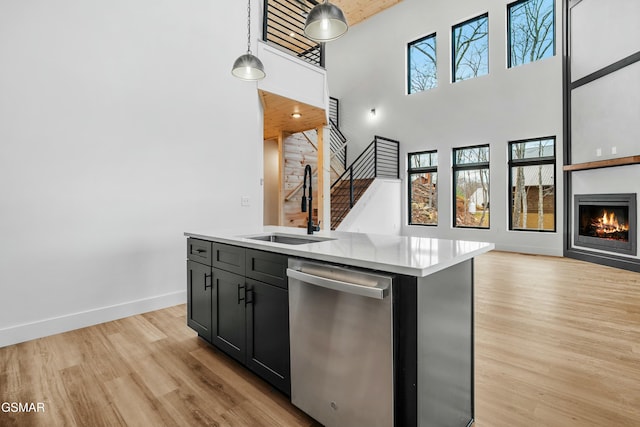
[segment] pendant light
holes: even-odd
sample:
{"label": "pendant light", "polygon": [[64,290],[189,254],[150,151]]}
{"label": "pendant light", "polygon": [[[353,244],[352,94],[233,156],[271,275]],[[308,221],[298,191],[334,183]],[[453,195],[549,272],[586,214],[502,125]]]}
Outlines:
{"label": "pendant light", "polygon": [[263,65],[259,58],[255,56],[251,53],[251,29],[250,31],[251,23],[251,0],[248,1],[247,15],[248,13],[247,26],[248,33],[247,40],[247,53],[237,58],[232,67],[232,74],[239,79],[250,81],[261,80],[266,76]]}
{"label": "pendant light", "polygon": [[340,8],[332,4],[328,0],[324,0],[324,2],[315,6],[308,14],[305,24],[304,32],[306,37],[318,42],[325,42],[335,40],[348,31],[348,25],[344,14]]}

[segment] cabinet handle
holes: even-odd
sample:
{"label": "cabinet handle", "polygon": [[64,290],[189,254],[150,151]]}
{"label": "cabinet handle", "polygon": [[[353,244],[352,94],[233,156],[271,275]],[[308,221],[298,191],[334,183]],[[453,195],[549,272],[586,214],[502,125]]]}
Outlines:
{"label": "cabinet handle", "polygon": [[[244,284],[238,284],[237,291],[238,302],[236,303],[240,304],[242,302],[240,301],[245,301],[246,293],[246,288]],[[241,290],[243,290],[242,295],[241,297]]]}
{"label": "cabinet handle", "polygon": [[194,252],[193,248],[191,252],[192,254],[201,255],[199,254],[203,253],[207,251],[204,249],[198,248],[197,250],[196,248]]}
{"label": "cabinet handle", "polygon": [[213,287],[213,285],[212,280],[209,280],[210,283],[211,284],[207,285],[207,279],[212,279],[212,274],[206,274],[205,272],[204,277],[204,287],[205,291],[208,289]]}
{"label": "cabinet handle", "polygon": [[[253,288],[247,288],[246,291],[246,296],[245,305],[252,304],[254,303],[254,299],[255,297]],[[249,298],[250,296],[250,300]]]}

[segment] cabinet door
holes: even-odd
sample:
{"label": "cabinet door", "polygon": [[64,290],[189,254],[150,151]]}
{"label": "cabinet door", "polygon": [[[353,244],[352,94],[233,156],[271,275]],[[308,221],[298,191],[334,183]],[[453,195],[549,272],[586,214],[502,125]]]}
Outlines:
{"label": "cabinet door", "polygon": [[231,356],[243,363],[245,358],[245,312],[246,292],[245,277],[215,268],[213,268],[213,292],[212,343]]}
{"label": "cabinet door", "polygon": [[289,338],[288,290],[247,278],[247,347],[246,364],[250,369],[286,394],[290,396],[290,371]]}
{"label": "cabinet door", "polygon": [[187,324],[206,340],[211,341],[212,306],[211,275],[211,267],[192,261],[187,261]]}

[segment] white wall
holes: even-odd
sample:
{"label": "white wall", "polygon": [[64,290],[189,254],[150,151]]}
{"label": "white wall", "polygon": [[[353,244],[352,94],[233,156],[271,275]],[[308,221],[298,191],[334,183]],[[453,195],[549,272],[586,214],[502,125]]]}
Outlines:
{"label": "white wall", "polygon": [[336,229],[342,231],[368,233],[398,235],[401,233],[401,212],[400,205],[402,201],[402,181],[395,179],[375,179],[369,187]]}
{"label": "white wall", "polygon": [[570,10],[571,32],[570,40],[571,62],[571,80],[575,81],[585,76],[637,52],[640,38],[640,27],[637,23],[640,12],[640,3],[636,0],[617,0],[613,2],[590,1],[572,1]]}
{"label": "white wall", "polygon": [[[571,163],[578,163],[637,155],[640,135],[640,125],[637,120],[640,115],[640,64],[637,62],[571,90]],[[637,20],[640,15],[640,3],[636,0],[618,0],[614,7],[595,1],[581,1],[570,9],[571,31],[570,69],[572,82],[597,71],[640,51],[640,28],[637,24]],[[611,170],[612,175],[618,171]],[[599,31],[593,30],[596,25]]]}
{"label": "white wall", "polygon": [[[118,0],[91,2],[80,0],[23,0],[0,2],[0,258],[0,346],[138,312],[185,301],[185,231],[207,230],[215,227],[262,223],[262,113],[255,85],[232,78],[230,69],[235,58],[246,51],[246,3],[236,1]],[[250,197],[250,207],[240,207],[240,196]],[[260,1],[254,0],[254,16],[260,16]],[[253,32],[260,33],[257,20]]]}
{"label": "white wall", "polygon": [[[350,159],[359,154],[375,134],[399,140],[401,145],[401,168],[406,170],[406,152],[437,149],[439,153],[439,225],[435,227],[407,226],[404,218],[403,233],[416,235],[496,242],[497,249],[558,255],[562,255],[562,104],[561,1],[556,3],[556,56],[511,69],[506,68],[506,0],[473,0],[445,1],[404,0],[397,5],[349,29],[347,35],[327,45],[327,65],[330,95],[340,99],[341,130],[353,144],[349,147]],[[522,232],[508,231],[508,190],[507,141],[556,135],[557,149],[556,233]],[[491,147],[491,230],[453,229],[452,222],[451,148],[488,143]],[[451,26],[487,12],[489,13],[489,75],[450,84],[450,38]],[[437,32],[438,88],[409,96],[406,92],[406,44],[432,32]],[[402,200],[403,217],[406,218],[406,191]],[[376,108],[376,117],[372,120],[368,114],[371,108]]]}
{"label": "white wall", "polygon": [[327,90],[327,74],[325,69],[311,64],[295,56],[281,48],[276,47],[261,41],[257,44],[257,54],[263,63],[267,74],[266,78],[258,82],[258,89],[299,101],[309,105],[328,110],[329,100]]}

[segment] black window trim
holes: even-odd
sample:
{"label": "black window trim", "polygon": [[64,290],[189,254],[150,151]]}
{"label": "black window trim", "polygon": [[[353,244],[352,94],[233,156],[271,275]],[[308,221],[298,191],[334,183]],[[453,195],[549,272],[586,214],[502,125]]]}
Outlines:
{"label": "black window trim", "polygon": [[[455,75],[455,29],[469,23],[486,17],[488,22],[489,15],[488,11],[484,13],[451,26],[451,76],[451,83],[454,83],[465,80],[456,80]],[[489,42],[489,36],[487,32],[487,45]],[[487,74],[489,74],[490,69],[487,69]],[[489,60],[489,53],[487,53],[488,58]],[[489,67],[489,62],[486,66]],[[487,29],[488,27],[488,23],[487,21]],[[490,49],[489,45],[487,49]],[[476,77],[481,77],[480,75]]]}
{"label": "black window trim", "polygon": [[[513,227],[513,198],[512,189],[513,185],[512,174],[512,168],[519,166],[525,167],[527,166],[550,165],[556,166],[556,159],[557,140],[556,136],[547,136],[543,137],[530,138],[519,140],[514,140],[508,141],[508,186],[507,190],[508,210],[508,231],[519,232],[557,233],[557,182],[556,171],[554,171],[554,222],[552,230],[525,229]],[[521,159],[513,159],[512,145],[518,143],[524,143],[533,141],[548,140],[550,139],[554,141],[553,152],[553,156],[548,156],[535,158]]]}
{"label": "black window trim", "polygon": [[[452,206],[453,210],[452,221],[452,227],[455,229],[467,229],[490,230],[491,224],[491,220],[489,216],[489,223],[487,227],[471,226],[462,226],[456,225],[456,216],[457,212],[456,195],[457,182],[456,177],[456,172],[460,171],[488,169],[490,173],[490,156],[488,162],[468,163],[460,165],[456,165],[455,156],[455,152],[458,150],[462,150],[487,147],[489,151],[489,157],[490,155],[491,147],[489,143],[484,144],[480,144],[469,146],[453,147],[451,152],[452,156],[452,179],[453,183],[452,188]],[[489,189],[491,184],[489,180]]]}
{"label": "black window trim", "polygon": [[[416,168],[412,168],[410,159],[412,155],[429,154],[437,154],[439,150],[435,149],[433,150],[426,150],[407,153],[407,192],[408,209],[407,214],[407,224],[410,226],[416,226],[437,227],[438,223],[433,224],[413,223],[411,220],[411,204],[412,200],[411,185],[411,174],[428,173],[438,173],[438,165]],[[436,199],[436,206],[438,205],[438,201]]]}
{"label": "black window trim", "polygon": [[[538,61],[539,59],[529,62],[530,63],[516,65],[517,66],[512,65],[511,52],[511,8],[516,6],[519,4],[524,3],[531,0],[517,0],[507,4],[507,20],[506,25],[507,31],[506,35],[507,53],[507,70]],[[557,45],[556,40],[556,0],[552,0],[553,2],[553,15],[552,19],[553,27],[553,45],[552,49],[553,53],[551,57],[556,56],[557,51],[556,46]]]}
{"label": "black window trim", "polygon": [[[407,43],[407,67],[406,74],[407,84],[406,95],[411,95],[427,91],[425,90],[418,92],[411,92],[411,77],[410,73],[411,67],[411,56],[409,52],[412,45],[414,44],[433,37],[436,41],[436,51],[437,49],[437,45],[436,32],[427,35],[419,38]],[[437,69],[437,62],[436,65],[436,71]],[[411,154],[416,154],[414,153],[408,153]]]}

